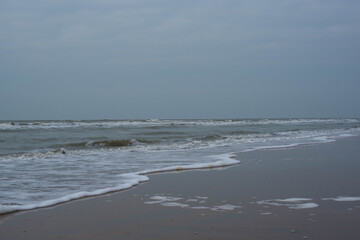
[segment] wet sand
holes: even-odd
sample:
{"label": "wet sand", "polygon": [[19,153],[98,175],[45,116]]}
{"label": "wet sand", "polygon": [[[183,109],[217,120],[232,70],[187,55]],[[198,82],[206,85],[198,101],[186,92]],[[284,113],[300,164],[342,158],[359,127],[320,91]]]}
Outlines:
{"label": "wet sand", "polygon": [[[165,239],[325,239],[360,239],[360,201],[344,201],[324,200],[341,196],[360,197],[360,137],[349,137],[331,143],[302,146],[289,149],[263,150],[238,154],[241,164],[230,168],[172,173],[167,173],[150,175],[150,181],[132,189],[117,193],[74,201],[53,207],[11,214],[0,225],[0,239],[8,240],[13,239]],[[307,198],[300,201],[276,201],[289,198]],[[300,207],[313,207],[309,208],[293,209]]]}

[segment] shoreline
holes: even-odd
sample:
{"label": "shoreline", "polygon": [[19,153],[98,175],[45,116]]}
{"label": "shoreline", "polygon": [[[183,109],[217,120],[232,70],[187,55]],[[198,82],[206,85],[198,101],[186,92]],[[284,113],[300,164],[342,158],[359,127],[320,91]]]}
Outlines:
{"label": "shoreline", "polygon": [[215,162],[201,163],[186,165],[181,165],[143,171],[131,173],[125,173],[121,175],[131,176],[132,181],[112,187],[85,192],[78,192],[55,199],[45,200],[38,203],[20,206],[14,205],[0,205],[0,223],[5,219],[4,216],[15,213],[51,207],[74,201],[115,193],[121,192],[135,187],[150,180],[148,176],[155,174],[200,170],[212,170],[218,168],[225,168],[237,165],[241,163],[237,156],[243,153],[256,151],[269,150],[278,150],[311,145],[320,144],[324,144],[336,141],[335,139],[329,139],[324,142],[297,143],[285,145],[264,146],[252,148],[238,152],[224,153],[217,156],[223,159]]}
{"label": "shoreline", "polygon": [[[218,168],[225,168],[237,165],[241,163],[241,161],[236,159],[236,155],[231,153],[227,154],[221,154],[223,159],[215,162],[193,164],[187,165],[182,165],[170,167],[159,169],[147,170],[139,172],[122,174],[122,175],[131,176],[132,181],[128,183],[109,188],[95,190],[88,192],[81,192],[72,194],[56,199],[47,200],[39,203],[40,204],[32,204],[26,205],[21,208],[16,209],[16,206],[13,210],[11,205],[0,205],[0,224],[1,224],[3,217],[10,214],[29,211],[56,206],[78,200],[89,199],[87,198],[97,197],[109,194],[114,194],[134,188],[141,184],[149,181],[150,180],[149,176],[154,174],[169,173],[198,170],[212,170]],[[10,209],[6,212],[2,212],[1,207],[5,208],[7,207]]]}
{"label": "shoreline", "polygon": [[[50,207],[13,213],[6,217],[5,221],[0,224],[0,239],[55,239],[60,236],[64,239],[130,239],[153,238],[164,239],[177,236],[178,239],[234,239],[239,237],[255,239],[274,238],[287,239],[312,238],[316,236],[320,239],[337,239],[342,237],[348,239],[356,239],[360,237],[360,230],[356,230],[356,224],[360,219],[360,201],[345,201],[325,200],[323,198],[336,198],[340,196],[359,197],[360,193],[356,185],[360,180],[360,163],[358,163],[360,137],[347,137],[330,143],[310,145],[303,145],[285,149],[270,149],[242,152],[238,156],[242,164],[224,169],[200,170],[150,174],[151,180],[134,188],[119,192],[76,200]],[[291,208],[300,204],[304,204],[301,209]]]}

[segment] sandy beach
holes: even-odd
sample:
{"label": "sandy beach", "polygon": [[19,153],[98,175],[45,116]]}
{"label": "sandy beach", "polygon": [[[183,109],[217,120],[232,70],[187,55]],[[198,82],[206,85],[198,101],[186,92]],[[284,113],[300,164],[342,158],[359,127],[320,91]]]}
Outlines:
{"label": "sandy beach", "polygon": [[305,239],[360,239],[360,188],[360,137],[349,137],[340,139],[335,142],[323,144],[298,146],[293,148],[261,150],[237,154],[241,164],[224,169],[198,170],[149,175],[150,181],[128,190],[97,197],[82,199],[51,207],[2,216],[0,227],[0,239],[8,240],[17,239],[126,239]]}

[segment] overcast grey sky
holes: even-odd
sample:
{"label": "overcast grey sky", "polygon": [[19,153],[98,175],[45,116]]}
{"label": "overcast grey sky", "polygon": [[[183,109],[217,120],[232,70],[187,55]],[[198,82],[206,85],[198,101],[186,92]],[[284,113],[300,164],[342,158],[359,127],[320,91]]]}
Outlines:
{"label": "overcast grey sky", "polygon": [[0,0],[0,119],[57,119],[202,118],[305,117],[360,117],[360,0],[248,0],[217,0],[166,0],[87,0],[68,1],[64,0]]}

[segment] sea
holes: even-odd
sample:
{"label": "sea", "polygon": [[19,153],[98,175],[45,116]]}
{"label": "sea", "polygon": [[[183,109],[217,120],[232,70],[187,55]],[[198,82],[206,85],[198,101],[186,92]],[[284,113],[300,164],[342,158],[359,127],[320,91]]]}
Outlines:
{"label": "sea", "polygon": [[298,145],[327,143],[342,138],[360,135],[360,119],[200,119],[174,120],[158,119],[136,120],[88,120],[78,121],[70,120],[48,121],[0,121],[0,214],[49,206],[80,198],[104,194],[131,188],[142,182],[151,181],[150,173],[180,171],[194,169],[216,169],[240,164],[242,152],[273,148],[278,149],[293,147]]}

